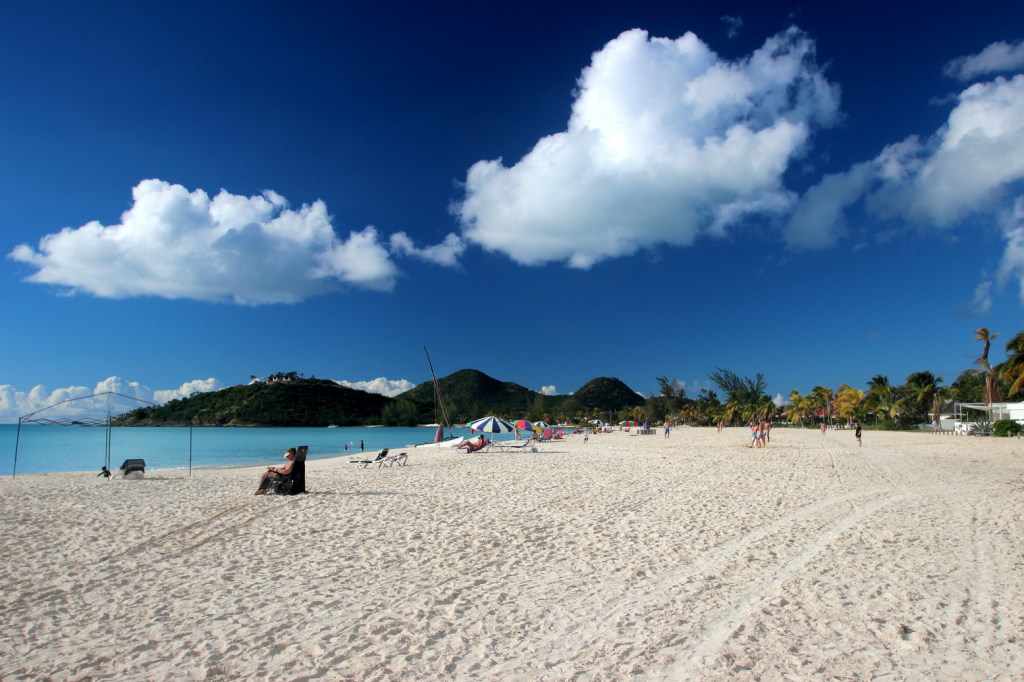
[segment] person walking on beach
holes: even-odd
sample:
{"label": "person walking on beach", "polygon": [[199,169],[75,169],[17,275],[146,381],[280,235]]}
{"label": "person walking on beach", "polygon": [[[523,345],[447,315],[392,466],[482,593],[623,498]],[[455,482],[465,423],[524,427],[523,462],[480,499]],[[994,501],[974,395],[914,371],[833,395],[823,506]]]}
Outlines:
{"label": "person walking on beach", "polygon": [[862,446],[862,435],[861,426],[859,422],[855,422],[855,437],[859,448]]}
{"label": "person walking on beach", "polygon": [[667,418],[664,423],[664,438],[667,439],[670,437],[670,422]]}

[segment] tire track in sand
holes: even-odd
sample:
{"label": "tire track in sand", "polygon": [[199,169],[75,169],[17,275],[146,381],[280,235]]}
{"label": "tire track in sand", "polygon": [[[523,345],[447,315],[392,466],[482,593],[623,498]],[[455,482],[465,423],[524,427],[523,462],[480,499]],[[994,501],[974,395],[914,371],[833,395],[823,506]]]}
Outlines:
{"label": "tire track in sand", "polygon": [[786,582],[804,568],[814,557],[846,532],[876,512],[888,506],[919,494],[915,492],[905,492],[897,494],[888,494],[884,497],[860,506],[850,513],[833,522],[804,545],[798,554],[775,565],[764,580],[758,582],[732,600],[726,607],[724,613],[702,630],[686,640],[699,642],[695,647],[681,647],[676,662],[662,670],[661,678],[675,680],[699,679],[703,667],[714,660],[719,650],[750,616],[762,604]]}

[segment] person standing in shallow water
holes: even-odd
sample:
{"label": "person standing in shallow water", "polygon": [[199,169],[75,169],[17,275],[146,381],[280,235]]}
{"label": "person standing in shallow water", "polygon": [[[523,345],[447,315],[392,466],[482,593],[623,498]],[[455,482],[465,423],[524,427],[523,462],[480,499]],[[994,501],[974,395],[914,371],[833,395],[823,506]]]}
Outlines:
{"label": "person standing in shallow water", "polygon": [[360,448],[361,452],[363,452],[365,448],[364,446],[364,442],[362,439],[360,442]]}

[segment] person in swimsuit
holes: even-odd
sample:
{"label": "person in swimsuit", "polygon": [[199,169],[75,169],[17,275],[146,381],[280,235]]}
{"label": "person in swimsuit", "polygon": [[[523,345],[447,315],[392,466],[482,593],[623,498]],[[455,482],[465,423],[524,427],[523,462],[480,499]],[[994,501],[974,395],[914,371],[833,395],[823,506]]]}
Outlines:
{"label": "person in swimsuit", "polygon": [[855,437],[859,448],[862,446],[862,433],[860,424],[857,421],[855,424]]}

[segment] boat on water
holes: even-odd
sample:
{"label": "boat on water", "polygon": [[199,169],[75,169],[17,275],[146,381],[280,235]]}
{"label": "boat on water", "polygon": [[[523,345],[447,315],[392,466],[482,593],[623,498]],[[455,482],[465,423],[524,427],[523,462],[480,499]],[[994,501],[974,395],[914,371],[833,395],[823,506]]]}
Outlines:
{"label": "boat on water", "polygon": [[[443,426],[439,423],[437,428],[437,432],[433,442],[420,444],[413,446],[418,448],[422,447],[451,448],[461,444],[466,439],[463,437],[453,437],[445,438],[444,430]],[[440,404],[440,406],[450,433],[452,427],[443,396],[426,347],[425,345],[424,350],[432,378],[434,389],[435,407]]]}
{"label": "boat on water", "polygon": [[420,448],[430,447],[439,448],[454,447],[465,441],[465,437],[456,437],[437,442],[418,444],[413,447]]}
{"label": "boat on water", "polygon": [[442,448],[445,447],[454,447],[462,443],[466,439],[463,437],[457,437],[445,438],[442,425],[438,425],[437,433],[434,441],[410,446],[415,448],[428,447]]}

